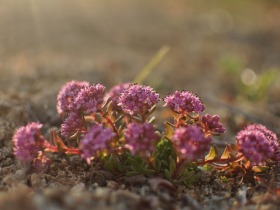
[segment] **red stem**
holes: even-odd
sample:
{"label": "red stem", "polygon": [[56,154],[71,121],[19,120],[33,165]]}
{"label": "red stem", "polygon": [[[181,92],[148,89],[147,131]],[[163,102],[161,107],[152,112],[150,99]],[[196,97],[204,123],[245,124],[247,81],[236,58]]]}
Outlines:
{"label": "red stem", "polygon": [[44,151],[47,152],[64,152],[66,154],[76,155],[77,153],[77,155],[81,154],[81,150],[77,148],[70,148],[60,149],[56,146],[51,145],[47,145]]}
{"label": "red stem", "polygon": [[141,115],[142,122],[143,124],[146,120],[146,117],[143,115],[145,114]]}
{"label": "red stem", "polygon": [[184,113],[181,113],[178,118],[175,126],[177,128],[181,125],[183,114]]}
{"label": "red stem", "polygon": [[105,117],[105,118],[110,125],[113,129],[117,136],[117,139],[121,138],[120,137],[117,129],[115,125],[109,117]]}
{"label": "red stem", "polygon": [[202,161],[200,162],[195,163],[198,165],[203,165],[208,163],[223,162],[230,162],[234,161],[241,160],[242,157],[243,159],[243,154],[241,154],[233,158],[221,159],[205,160]]}

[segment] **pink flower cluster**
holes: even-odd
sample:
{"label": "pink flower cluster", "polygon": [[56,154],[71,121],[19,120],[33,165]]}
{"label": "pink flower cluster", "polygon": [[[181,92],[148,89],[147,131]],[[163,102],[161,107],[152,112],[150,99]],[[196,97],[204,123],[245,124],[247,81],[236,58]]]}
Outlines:
{"label": "pink flower cluster", "polygon": [[175,91],[175,92],[169,95],[164,98],[165,106],[167,106],[173,111],[177,113],[182,113],[199,112],[203,112],[205,108],[204,105],[199,98],[199,97],[189,91],[184,91],[178,92],[180,91]]}
{"label": "pink flower cluster", "polygon": [[62,87],[57,96],[57,110],[59,114],[67,113],[67,112],[71,111],[71,108],[69,107],[74,107],[73,103],[77,96],[79,92],[82,88],[90,86],[88,82],[80,81],[70,81],[72,82],[68,82]]}
{"label": "pink flower cluster", "polygon": [[[194,160],[198,158],[202,158],[205,152],[209,151],[210,146],[211,142],[211,136],[214,134],[220,134],[225,132],[225,129],[221,123],[219,123],[219,116],[215,115],[211,116],[208,114],[201,116],[201,114],[205,109],[204,105],[200,99],[196,95],[189,91],[176,91],[169,95],[164,98],[164,106],[168,106],[173,112],[180,114],[177,119],[175,117],[176,122],[174,126],[176,129],[173,135],[172,139],[176,150],[178,155],[181,159],[185,159]],[[194,112],[198,114],[193,117],[187,114]]]}
{"label": "pink flower cluster", "polygon": [[152,108],[160,99],[159,94],[155,92],[152,88],[148,86],[144,86],[137,84],[133,84],[127,89],[122,92],[119,98],[119,102],[118,104],[121,108],[122,106],[123,111],[132,115],[138,114],[142,115],[146,113],[145,112]]}
{"label": "pink flower cluster", "polygon": [[98,111],[100,109],[103,102],[103,98],[105,93],[105,88],[103,85],[99,84],[91,85],[87,82],[81,81],[72,81],[67,83],[66,83],[59,92],[57,98],[57,109],[59,114],[67,113],[72,112],[83,112],[87,114]]}
{"label": "pink flower cluster", "polygon": [[93,113],[99,111],[103,102],[103,98],[105,93],[105,88],[103,85],[99,84],[94,84],[96,85],[92,85],[82,88],[79,92],[74,101],[74,103],[72,103],[70,107],[73,110],[79,111],[84,113],[87,114]]}
{"label": "pink flower cluster", "polygon": [[84,124],[83,118],[79,114],[75,112],[70,112],[64,120],[61,126],[61,134],[65,137],[70,137],[70,136],[75,134],[78,131],[82,131],[83,127],[85,127]]}
{"label": "pink flower cluster", "polygon": [[150,156],[151,153],[155,150],[155,146],[159,139],[159,137],[155,132],[155,131],[154,127],[150,124],[146,123],[140,124],[134,123],[130,123],[125,130],[124,134],[125,140],[125,147],[130,150],[130,152],[134,155]]}
{"label": "pink flower cluster", "polygon": [[199,158],[203,158],[205,152],[209,151],[212,138],[209,136],[205,136],[200,127],[191,125],[192,126],[185,127],[181,127],[176,129],[173,136],[173,141],[175,149],[180,157],[184,159],[194,160]]}
{"label": "pink flower cluster", "polygon": [[122,83],[118,85],[117,85],[110,89],[107,95],[106,96],[108,99],[109,97],[112,102],[112,106],[115,111],[122,111],[122,108],[118,105],[119,101],[119,96],[120,98],[121,93],[128,89],[131,84],[132,83]]}
{"label": "pink flower cluster", "polygon": [[61,89],[58,94],[57,99],[57,108],[58,112],[63,118],[63,123],[61,127],[61,134],[67,138],[79,131],[85,130],[85,124],[83,116],[92,114],[101,110],[105,93],[105,88],[103,85],[99,84],[90,85],[88,82],[82,81],[72,81],[65,84]]}
{"label": "pink flower cluster", "polygon": [[265,126],[258,124],[253,124],[248,126],[239,132],[236,137],[236,142],[239,147],[239,151],[249,160],[250,160],[252,164],[259,164],[267,160],[267,159],[271,159],[275,158],[275,153],[279,148],[279,146],[276,135],[271,131],[266,128]]}
{"label": "pink flower cluster", "polygon": [[107,151],[110,147],[110,143],[112,139],[116,136],[112,131],[110,128],[104,128],[100,125],[96,124],[89,128],[89,129],[87,134],[82,138],[80,143],[82,152],[82,156],[86,159],[88,159],[95,156],[99,156],[101,152]]}
{"label": "pink flower cluster", "polygon": [[41,124],[34,122],[30,123],[25,126],[18,128],[13,137],[14,151],[15,156],[20,160],[25,161],[29,161],[34,159],[43,148],[45,143],[45,140],[41,133],[40,129],[42,128],[42,124]]}
{"label": "pink flower cluster", "polygon": [[208,114],[207,114],[201,117],[201,124],[203,129],[205,133],[216,134],[220,134],[225,132],[225,130],[224,126],[220,123],[219,122],[219,116],[217,115],[212,116]]}

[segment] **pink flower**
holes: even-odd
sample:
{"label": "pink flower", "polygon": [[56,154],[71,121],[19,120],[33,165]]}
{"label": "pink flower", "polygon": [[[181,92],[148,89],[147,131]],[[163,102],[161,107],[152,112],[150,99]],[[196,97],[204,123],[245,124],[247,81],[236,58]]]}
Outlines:
{"label": "pink flower", "polygon": [[209,151],[210,147],[211,141],[212,140],[210,136],[205,136],[199,127],[191,125],[192,126],[186,127],[181,127],[176,129],[174,133],[173,138],[174,146],[179,156],[180,157],[184,159],[195,160],[199,158],[203,158],[204,157],[204,153]]}
{"label": "pink flower", "polygon": [[274,147],[275,153],[275,155],[271,158],[278,161],[280,161],[280,146],[278,142],[278,139],[275,133],[268,129],[264,126],[260,124],[251,124],[246,127],[246,129],[251,130],[258,130],[262,132],[266,137],[269,141],[271,146]]}
{"label": "pink flower", "polygon": [[122,108],[118,105],[119,101],[119,97],[120,95],[123,91],[128,89],[131,84],[132,83],[122,83],[120,84],[115,86],[111,88],[107,95],[107,98],[111,97],[110,98],[110,99],[112,102],[112,106],[114,110],[118,111],[122,111]]}
{"label": "pink flower", "polygon": [[128,113],[131,115],[139,114],[143,114],[151,108],[160,100],[159,95],[159,94],[154,91],[151,87],[147,86],[143,86],[138,84],[133,84],[135,85],[132,85],[127,89],[123,92],[121,94],[119,98],[119,102],[118,104],[123,110],[123,111]]}
{"label": "pink flower", "polygon": [[201,123],[203,128],[205,132],[206,133],[210,132],[212,135],[213,133],[215,134],[219,133],[220,134],[225,132],[225,130],[224,126],[220,123],[219,122],[219,116],[217,115],[211,116],[208,114],[207,114],[201,117]]}
{"label": "pink flower", "polygon": [[70,81],[72,82],[68,82],[62,87],[57,96],[57,110],[59,114],[60,114],[71,111],[70,110],[70,105],[73,106],[74,99],[75,99],[81,89],[85,87],[89,86],[89,83],[84,81]]}
{"label": "pink flower", "polygon": [[40,131],[42,124],[41,124],[33,122],[28,124],[17,129],[13,137],[13,141],[14,147],[13,146],[14,151],[14,155],[20,160],[24,161],[28,161],[33,160],[44,147],[45,142],[45,138],[42,135]]}
{"label": "pink flower", "polygon": [[64,120],[63,124],[61,126],[61,134],[66,137],[70,137],[70,136],[75,134],[78,131],[80,131],[84,129],[84,126],[83,119],[79,114],[75,112],[72,112],[68,114],[68,115]]}
{"label": "pink flower", "polygon": [[175,91],[175,92],[169,95],[164,98],[165,105],[163,106],[167,106],[173,111],[179,113],[199,112],[205,111],[203,110],[205,109],[204,105],[198,97],[189,91],[184,91],[178,92],[180,91]]}
{"label": "pink flower", "polygon": [[253,124],[246,127],[237,134],[236,140],[238,147],[239,145],[239,150],[246,158],[252,162],[252,164],[256,164],[257,165],[271,158],[275,158],[275,159],[279,158],[277,154],[278,149],[279,151],[279,146],[276,135],[271,131],[266,128],[265,126],[258,124]]}
{"label": "pink flower", "polygon": [[261,132],[266,136],[268,140],[274,143],[277,143],[278,140],[276,134],[269,130],[263,125],[259,124],[252,124],[250,125],[249,125],[244,129],[249,130],[257,130]]}
{"label": "pink flower", "polygon": [[105,93],[105,88],[103,85],[99,84],[94,84],[96,85],[87,86],[81,89],[80,90],[78,94],[73,103],[69,106],[71,110],[77,111],[81,111],[85,113],[86,114],[88,114],[96,112],[100,110],[103,102],[103,98]]}
{"label": "pink flower", "polygon": [[154,151],[156,143],[158,142],[159,138],[159,137],[155,132],[155,131],[154,127],[150,124],[146,123],[140,124],[134,123],[130,123],[125,130],[124,135],[126,144],[125,147],[130,150],[133,155],[138,154],[136,155],[150,156],[150,154]]}
{"label": "pink flower", "polygon": [[104,128],[100,125],[96,124],[89,129],[87,134],[82,138],[80,144],[81,144],[82,156],[86,159],[88,159],[92,157],[100,155],[102,152],[111,150],[110,149],[110,144],[111,140],[115,137],[116,134],[112,132],[113,131],[109,128]]}

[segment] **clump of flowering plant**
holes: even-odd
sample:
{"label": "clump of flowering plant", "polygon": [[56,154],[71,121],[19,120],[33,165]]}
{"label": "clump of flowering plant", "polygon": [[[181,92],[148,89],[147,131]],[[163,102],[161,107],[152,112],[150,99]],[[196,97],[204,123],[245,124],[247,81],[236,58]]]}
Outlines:
{"label": "clump of flowering plant", "polygon": [[160,98],[158,93],[155,92],[152,88],[148,86],[143,86],[138,84],[134,84],[129,87],[129,88],[125,90],[120,94],[119,101],[118,105],[122,108],[124,112],[133,115],[139,114],[143,118],[147,112],[155,105],[159,102]]}
{"label": "clump of flowering plant", "polygon": [[80,90],[85,87],[89,86],[89,83],[84,81],[70,81],[72,82],[68,82],[62,87],[57,96],[57,110],[59,114],[61,114],[69,112],[72,109],[69,107],[74,107],[73,104]]}
{"label": "clump of flowering plant", "polygon": [[46,140],[42,135],[40,130],[42,125],[38,123],[31,123],[18,129],[13,136],[14,154],[20,161],[32,161],[34,167],[47,165],[50,161],[47,155],[51,153],[64,153],[68,155],[79,155],[89,164],[99,160],[103,167],[115,173],[123,173],[129,175],[144,174],[149,176],[154,175],[160,175],[176,183],[182,183],[186,185],[192,185],[198,178],[197,173],[201,170],[208,168],[234,173],[252,174],[253,171],[261,171],[268,161],[280,162],[280,148],[277,137],[274,133],[262,125],[258,124],[249,125],[239,132],[236,137],[236,142],[234,146],[227,145],[223,153],[219,155],[212,141],[215,136],[223,134],[225,130],[218,115],[203,114],[205,106],[198,96],[189,91],[176,91],[164,98],[164,106],[169,108],[174,118],[172,122],[166,121],[164,132],[158,132],[154,123],[156,118],[152,115],[161,96],[151,87],[138,84],[125,83],[115,86],[106,93],[103,84],[96,84],[92,85],[84,81],[72,81],[65,84],[59,92],[57,98],[57,110],[63,120],[59,134],[52,129],[50,133],[50,139]]}
{"label": "clump of flowering plant", "polygon": [[119,99],[120,95],[132,85],[131,83],[122,83],[120,84],[115,86],[111,88],[106,96],[106,98],[110,99],[112,102],[112,106],[113,110],[118,111],[118,112],[122,111],[122,109],[120,105],[118,105],[119,103]]}
{"label": "clump of flowering plant", "polygon": [[204,111],[205,107],[201,100],[200,100],[198,96],[189,91],[184,91],[178,92],[180,91],[175,91],[175,92],[169,95],[164,98],[165,106],[167,106],[173,111],[177,113],[183,113],[200,112]]}
{"label": "clump of flowering plant", "polygon": [[96,157],[101,156],[103,152],[107,152],[110,151],[110,144],[113,138],[116,136],[110,128],[104,128],[97,124],[88,129],[88,133],[81,139],[81,143],[82,157],[84,157],[89,162],[92,157]]}
{"label": "clump of flowering plant", "polygon": [[201,117],[201,123],[200,121],[204,133],[209,134],[213,134],[211,135],[217,134],[221,134],[225,132],[225,130],[224,126],[220,123],[219,122],[219,116],[217,115],[212,116],[208,114],[205,115]]}
{"label": "clump of flowering plant", "polygon": [[135,123],[129,123],[126,128],[124,132],[125,146],[133,155],[137,154],[143,156],[149,156],[155,149],[156,144],[159,139],[159,136],[155,133],[155,129],[154,128],[151,124],[145,123],[141,124]]}
{"label": "clump of flowering plant", "polygon": [[195,159],[203,158],[205,153],[209,151],[211,142],[211,136],[206,136],[199,127],[191,125],[187,127],[181,127],[175,130],[172,141],[174,142],[174,147],[178,154],[182,159],[197,160]]}
{"label": "clump of flowering plant", "polygon": [[72,112],[68,114],[61,126],[61,135],[63,135],[65,137],[69,137],[77,133],[77,132],[81,132],[86,129],[84,125],[84,121],[82,116],[79,114],[75,112]]}
{"label": "clump of flowering plant", "polygon": [[275,152],[279,146],[276,135],[271,131],[266,128],[265,126],[258,124],[253,124],[248,126],[238,133],[236,139],[237,145],[239,146],[239,150],[253,165],[257,165],[264,162],[269,159],[275,158]]}
{"label": "clump of flowering plant", "polygon": [[86,114],[97,112],[100,110],[102,105],[105,92],[105,88],[103,85],[99,84],[97,84],[93,85],[87,86],[81,89],[80,90],[77,95],[73,103],[70,104],[70,109],[75,111],[78,112],[82,112]]}
{"label": "clump of flowering plant", "polygon": [[14,153],[16,157],[20,160],[27,161],[33,160],[44,147],[45,142],[45,138],[42,135],[40,129],[42,128],[42,124],[41,124],[33,122],[25,126],[20,127],[15,133],[13,137],[14,149]]}

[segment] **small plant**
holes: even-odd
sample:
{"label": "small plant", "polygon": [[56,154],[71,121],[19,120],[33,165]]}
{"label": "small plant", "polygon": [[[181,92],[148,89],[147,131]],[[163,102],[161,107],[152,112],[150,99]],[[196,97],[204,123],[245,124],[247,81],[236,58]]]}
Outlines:
{"label": "small plant", "polygon": [[147,176],[158,175],[163,176],[173,182],[188,185],[194,184],[198,179],[199,171],[218,170],[225,173],[221,176],[225,181],[227,176],[237,173],[246,176],[266,169],[266,163],[280,161],[280,148],[276,135],[261,124],[253,124],[246,127],[236,135],[236,145],[227,145],[223,153],[219,155],[215,146],[212,142],[213,136],[220,135],[225,132],[225,128],[219,121],[219,116],[215,115],[203,114],[205,107],[199,97],[189,91],[176,91],[163,99],[173,116],[173,122],[165,121],[165,128],[164,132],[159,132],[154,124],[155,118],[152,114],[161,98],[151,87],[138,84],[123,83],[114,87],[106,94],[104,85],[98,84],[91,85],[87,82],[71,81],[64,85],[58,94],[57,110],[63,120],[59,134],[52,130],[49,141],[45,139],[40,132],[42,124],[33,122],[16,130],[13,137],[14,149],[14,154],[18,160],[32,162],[34,167],[45,165],[49,162],[49,153],[64,153],[68,155],[80,155],[89,165],[93,161],[99,161],[105,169],[117,173],[132,175],[142,174]]}

